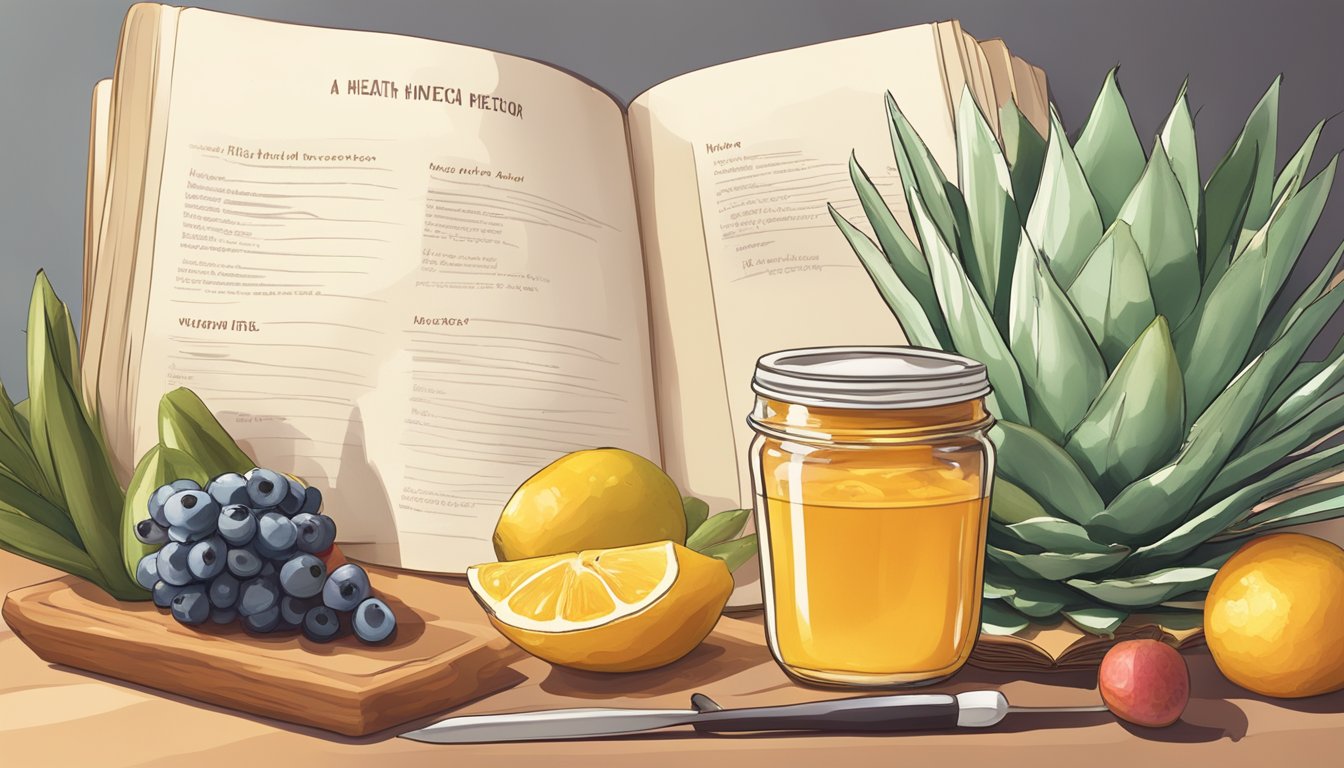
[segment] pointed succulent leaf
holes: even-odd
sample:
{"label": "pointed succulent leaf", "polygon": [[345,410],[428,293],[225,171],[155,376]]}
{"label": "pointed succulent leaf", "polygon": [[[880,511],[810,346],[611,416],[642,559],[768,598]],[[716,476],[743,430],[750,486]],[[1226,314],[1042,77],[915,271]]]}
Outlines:
{"label": "pointed succulent leaf", "polygon": [[1108,73],[1088,119],[1074,145],[1074,151],[1095,198],[1104,228],[1112,222],[1143,172],[1145,164],[1144,152],[1116,78],[1118,67]]}
{"label": "pointed succulent leaf", "polygon": [[1066,619],[1086,632],[1107,636],[1113,635],[1115,631],[1129,616],[1128,612],[1114,608],[1098,606],[1063,610],[1062,614]]}
{"label": "pointed succulent leaf", "polygon": [[1044,507],[1026,491],[1002,477],[994,479],[990,512],[991,519],[1003,523],[1014,523],[1029,519],[1048,516]]}
{"label": "pointed succulent leaf", "polygon": [[1258,230],[1267,218],[1271,202],[1275,156],[1279,78],[1276,79],[1254,109],[1240,135],[1215,169],[1205,187],[1205,256],[1206,274],[1220,266],[1225,267],[1240,240],[1243,229]]}
{"label": "pointed succulent leaf", "polygon": [[1034,429],[1001,420],[991,431],[991,437],[997,448],[998,462],[996,473],[1029,493],[1054,515],[1085,525],[1104,508],[1104,503],[1083,472],[1069,455],[1059,446]]}
{"label": "pointed succulent leaf", "polygon": [[1070,146],[1059,117],[1051,110],[1051,129],[1039,185],[1025,228],[1030,239],[1045,257],[1058,282],[1066,288],[1072,283],[1087,256],[1099,241],[1102,234],[1101,217],[1077,157]]}
{"label": "pointed succulent leaf", "polygon": [[1093,541],[1084,527],[1068,520],[1047,516],[1042,516],[1007,525],[995,525],[994,530],[1000,533],[999,540],[1013,546],[1013,550],[1023,550],[1015,544],[1020,542],[1049,551],[1069,553],[1106,553],[1114,551],[1115,547]]}
{"label": "pointed succulent leaf", "polygon": [[935,320],[945,328],[940,310],[936,308],[928,314],[923,305],[896,273],[892,265],[877,246],[862,232],[856,228],[828,204],[828,210],[868,273],[878,291],[900,324],[908,342],[917,346],[955,351],[948,338],[940,335],[933,325]]}
{"label": "pointed succulent leaf", "polygon": [[1200,274],[1197,247],[1183,192],[1161,145],[1155,147],[1143,174],[1122,206],[1117,218],[1126,222],[1146,264],[1156,312],[1166,316],[1173,326],[1178,326],[1193,308],[1200,293]]}
{"label": "pointed succulent leaf", "polygon": [[83,549],[4,502],[0,502],[0,548],[18,555],[84,578],[101,586],[103,578],[97,566]]}
{"label": "pointed succulent leaf", "polygon": [[1058,583],[1017,577],[991,564],[985,569],[984,578],[986,596],[992,591],[996,597],[1023,614],[1035,618],[1051,617],[1068,605],[1079,603],[1082,598],[1078,593]]}
{"label": "pointed succulent leaf", "polygon": [[981,628],[987,634],[991,635],[1006,636],[1013,635],[1029,626],[1030,620],[1001,601],[987,599],[982,602],[981,611]]}
{"label": "pointed succulent leaf", "polygon": [[1247,445],[1257,446],[1294,425],[1307,413],[1338,394],[1338,389],[1344,381],[1344,355],[1336,355],[1312,377],[1285,397],[1280,404],[1266,414],[1256,425],[1246,440]]}
{"label": "pointed succulent leaf", "polygon": [[1225,494],[1248,478],[1256,476],[1293,454],[1336,432],[1344,421],[1344,396],[1336,396],[1320,404],[1308,411],[1292,424],[1257,444],[1244,446],[1222,469],[1211,483],[1205,494],[1211,496]]}
{"label": "pointed succulent leaf", "polygon": [[1247,520],[1245,524],[1237,526],[1227,531],[1225,536],[1240,536],[1266,533],[1280,528],[1333,519],[1344,516],[1344,484],[1335,484],[1298,496],[1280,502]]}
{"label": "pointed succulent leaf", "polygon": [[1241,143],[1248,136],[1254,136],[1259,148],[1254,186],[1246,218],[1243,224],[1243,234],[1257,231],[1267,220],[1274,201],[1272,195],[1275,176],[1279,98],[1279,90],[1282,80],[1280,75],[1271,84],[1252,111],[1242,134],[1237,143]]}
{"label": "pointed succulent leaf", "polygon": [[1113,369],[1133,343],[1156,316],[1144,261],[1127,225],[1121,221],[1112,225],[1087,260],[1074,283],[1068,288],[1068,295],[1098,346],[1108,368]]}
{"label": "pointed succulent leaf", "polygon": [[1176,453],[1184,435],[1184,397],[1180,370],[1171,343],[1165,319],[1158,315],[1124,356],[1069,440],[1065,447],[1104,497],[1113,497],[1131,482],[1153,471]]}
{"label": "pointed succulent leaf", "polygon": [[960,191],[966,200],[972,257],[966,264],[968,274],[988,307],[997,315],[996,303],[1007,300],[1007,288],[1012,275],[1012,260],[1017,252],[1021,224],[1012,194],[1012,181],[999,144],[969,90],[965,88],[956,114],[956,137]]}
{"label": "pointed succulent leaf", "polygon": [[1111,605],[1133,608],[1145,608],[1155,606],[1176,596],[1207,589],[1217,572],[1217,568],[1189,567],[1177,567],[1157,571],[1143,576],[1106,579],[1095,581],[1077,578],[1067,579],[1069,585],[1096,599]]}
{"label": "pointed succulent leaf", "polygon": [[989,560],[1002,566],[1011,573],[1024,578],[1063,581],[1080,576],[1099,573],[1110,569],[1122,562],[1131,550],[1123,545],[1114,545],[1099,553],[1093,552],[1083,553],[1044,551],[1037,553],[1021,553],[986,544],[986,553]]}
{"label": "pointed succulent leaf", "polygon": [[949,336],[959,353],[977,360],[985,365],[1001,413],[995,415],[1020,423],[1029,423],[1022,378],[1016,362],[1001,338],[990,314],[964,273],[959,262],[942,239],[921,200],[917,196],[913,201],[912,212],[920,242],[929,264],[935,288],[944,317],[948,319]]}
{"label": "pointed succulent leaf", "polygon": [[60,493],[55,490],[33,451],[27,421],[12,401],[2,383],[0,383],[0,472],[8,473],[17,481],[38,494],[50,504],[61,507]]}
{"label": "pointed succulent leaf", "polygon": [[954,212],[946,193],[951,186],[926,145],[901,111],[892,94],[888,91],[886,99],[892,145],[909,210],[914,211],[914,198],[919,198],[944,241],[950,244],[957,243]]}
{"label": "pointed succulent leaf", "polygon": [[[1344,244],[1341,244],[1308,287],[1304,289],[1290,308],[1279,321],[1262,323],[1252,344],[1252,349],[1263,349],[1276,340],[1300,317],[1308,306],[1322,296],[1327,289],[1344,254]],[[1299,385],[1316,372],[1313,370],[1295,384]],[[1271,406],[1277,407],[1277,403],[1271,399]]]}
{"label": "pointed succulent leaf", "polygon": [[1297,263],[1307,241],[1319,222],[1336,174],[1339,158],[1337,154],[1319,174],[1298,192],[1283,202],[1275,211],[1272,218],[1262,229],[1266,234],[1267,261],[1263,286],[1257,308],[1258,314],[1263,317],[1273,303],[1289,274]]}
{"label": "pointed succulent leaf", "polygon": [[211,411],[195,392],[183,386],[162,395],[159,405],[159,436],[161,445],[185,452],[213,471],[218,473],[227,472],[245,473],[255,466],[255,462],[242,451]]}
{"label": "pointed succulent leaf", "polygon": [[1316,124],[1297,151],[1287,162],[1276,180],[1271,196],[1272,201],[1279,201],[1282,197],[1296,195],[1306,177],[1307,170],[1310,163],[1326,121],[1322,120]]}
{"label": "pointed succulent leaf", "polygon": [[1020,111],[1015,102],[1009,101],[1000,109],[1000,121],[1004,151],[1012,182],[1013,197],[1017,206],[1019,221],[1025,221],[1032,205],[1040,179],[1046,148],[1046,141]]}
{"label": "pointed succulent leaf", "polygon": [[1173,171],[1185,196],[1193,230],[1198,230],[1203,190],[1201,186],[1196,139],[1185,84],[1183,84],[1174,106],[1160,132],[1158,139],[1170,162]]}

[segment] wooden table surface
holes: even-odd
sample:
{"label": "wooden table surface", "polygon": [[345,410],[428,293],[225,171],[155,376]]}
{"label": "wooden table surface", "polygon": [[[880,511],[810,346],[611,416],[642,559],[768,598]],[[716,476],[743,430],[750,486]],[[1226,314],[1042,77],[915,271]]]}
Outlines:
{"label": "wooden table surface", "polygon": [[[1339,764],[1344,750],[1344,692],[1305,700],[1273,701],[1250,694],[1223,679],[1204,650],[1187,651],[1194,695],[1181,723],[1156,731],[1125,727],[1107,713],[1017,716],[990,730],[891,736],[759,735],[700,737],[685,729],[605,741],[443,746],[419,744],[384,733],[356,740],[237,713],[42,662],[6,627],[0,624],[0,764],[16,768],[148,766],[211,768],[215,766],[396,766],[585,766],[622,763],[634,766],[792,766],[845,765],[1040,766],[1063,760],[1072,766],[1139,765],[1277,766],[1308,758],[1315,765]],[[768,657],[758,619],[724,621],[716,638],[670,668],[616,677],[558,669],[529,657],[513,665],[518,680],[510,689],[459,708],[458,713],[502,712],[566,706],[687,707],[689,691],[703,691],[726,706],[790,703],[836,694],[794,686]],[[1014,703],[1025,705],[1098,704],[1093,673],[1056,673],[1025,676],[967,668],[935,691],[954,692],[986,687],[1002,689]],[[56,576],[56,572],[0,551],[0,594]]]}

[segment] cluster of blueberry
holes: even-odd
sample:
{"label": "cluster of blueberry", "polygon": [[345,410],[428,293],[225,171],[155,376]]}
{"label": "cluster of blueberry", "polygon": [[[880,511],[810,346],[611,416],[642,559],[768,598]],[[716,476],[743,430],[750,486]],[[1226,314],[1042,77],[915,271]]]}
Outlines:
{"label": "cluster of blueberry", "polygon": [[246,631],[261,633],[298,629],[315,642],[327,642],[341,633],[341,614],[350,613],[349,623],[358,639],[379,644],[393,636],[397,620],[385,602],[371,595],[369,578],[360,566],[346,562],[327,572],[336,533],[335,521],[321,513],[321,493],[270,469],[254,468],[245,475],[230,473],[213,478],[204,489],[188,478],[159,487],[149,498],[149,518],[138,522],[134,531],[141,542],[163,546],[140,560],[135,579],[152,592],[155,605],[170,609],[175,620],[187,625],[231,623],[240,617]]}

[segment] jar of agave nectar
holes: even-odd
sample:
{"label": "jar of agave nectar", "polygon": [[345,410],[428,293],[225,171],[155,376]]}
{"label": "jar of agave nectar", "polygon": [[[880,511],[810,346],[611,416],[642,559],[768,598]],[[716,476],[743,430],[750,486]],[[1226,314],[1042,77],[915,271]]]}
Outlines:
{"label": "jar of agave nectar", "polygon": [[815,684],[868,687],[895,687],[931,683],[955,673],[967,660],[978,635],[988,508],[995,453],[987,432],[993,421],[984,401],[990,390],[984,365],[956,355],[912,347],[827,347],[774,352],[759,359],[752,384],[757,397],[748,421],[757,434],[750,448],[755,520],[760,539],[762,581],[768,643],[775,660],[795,679]]}

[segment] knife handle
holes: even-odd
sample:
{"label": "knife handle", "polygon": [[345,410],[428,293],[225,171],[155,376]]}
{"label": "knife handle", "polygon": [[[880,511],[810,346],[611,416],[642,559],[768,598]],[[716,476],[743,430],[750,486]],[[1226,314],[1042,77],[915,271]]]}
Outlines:
{"label": "knife handle", "polygon": [[939,730],[955,728],[958,724],[959,706],[955,696],[939,694],[906,694],[862,697],[790,705],[722,710],[703,713],[692,722],[696,731],[711,733],[787,730],[814,731],[870,731]]}

